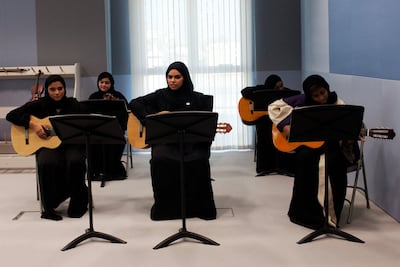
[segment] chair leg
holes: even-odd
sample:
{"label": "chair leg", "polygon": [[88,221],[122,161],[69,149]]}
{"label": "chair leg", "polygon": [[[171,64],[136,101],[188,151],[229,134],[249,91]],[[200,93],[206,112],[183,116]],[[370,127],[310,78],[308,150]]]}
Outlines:
{"label": "chair leg", "polygon": [[37,154],[35,154],[35,158],[36,174],[36,200],[39,201],[40,206],[41,210],[42,211],[43,211],[41,198],[40,193],[41,195],[40,183],[38,171]]}
{"label": "chair leg", "polygon": [[356,173],[354,181],[354,184],[352,186],[348,186],[352,188],[352,195],[351,197],[349,210],[347,219],[347,223],[349,224],[351,223],[351,219],[354,206],[356,190],[357,190],[358,179],[359,175],[360,167],[357,167]]}
{"label": "chair leg", "polygon": [[130,167],[132,170],[133,166],[133,160],[132,151],[132,147],[129,143],[129,150],[128,148],[129,153]]}
{"label": "chair leg", "polygon": [[40,193],[39,190],[39,183],[37,175],[36,176],[36,200],[40,201],[38,200],[40,200],[39,193]]}
{"label": "chair leg", "polygon": [[[353,185],[348,187],[352,187],[352,195],[350,203],[349,211],[347,221],[348,224],[351,223],[351,219],[353,211],[355,199],[355,196],[357,189],[362,190],[364,193],[366,201],[366,205],[369,210],[370,207],[368,191],[366,176],[364,161],[363,157],[359,160],[359,164],[357,168],[355,177]],[[363,188],[358,186],[358,181],[360,170],[362,170],[362,171],[364,186]]]}
{"label": "chair leg", "polygon": [[255,129],[254,136],[254,145],[255,143],[254,150],[254,154],[253,161],[256,162],[257,158],[257,132]]}
{"label": "chair leg", "polygon": [[125,163],[125,168],[127,175],[130,167],[131,170],[133,167],[133,160],[132,151],[132,147],[128,142],[126,145],[126,159],[124,163]]}
{"label": "chair leg", "polygon": [[369,198],[367,182],[366,177],[365,167],[364,162],[364,158],[362,158],[362,164],[363,178],[364,186],[364,190],[363,190],[365,195],[366,203],[367,208],[370,209],[370,205]]}

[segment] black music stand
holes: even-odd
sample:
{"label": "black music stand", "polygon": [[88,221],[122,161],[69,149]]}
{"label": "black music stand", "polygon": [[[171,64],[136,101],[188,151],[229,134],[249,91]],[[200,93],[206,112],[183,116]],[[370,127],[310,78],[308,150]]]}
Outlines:
{"label": "black music stand", "polygon": [[241,93],[243,97],[254,101],[256,104],[255,109],[258,110],[265,110],[266,106],[278,99],[285,98],[296,95],[300,94],[301,92],[297,90],[285,89],[280,90],[278,89],[267,89],[263,87],[257,86],[253,87],[247,87],[242,90]]}
{"label": "black music stand", "polygon": [[[291,126],[290,135],[288,141],[293,142],[322,141],[357,140],[358,140],[362,125],[364,107],[360,106],[346,105],[319,105],[315,106],[303,107],[294,109],[291,116]],[[325,221],[323,227],[311,233],[296,243],[301,244],[312,241],[315,238],[323,234],[333,234],[341,237],[349,241],[363,243],[363,241],[354,236],[329,225],[329,217],[328,196],[329,192],[328,187],[328,165],[327,158],[325,155],[325,170],[324,203]]]}
{"label": "black music stand", "polygon": [[185,191],[184,152],[184,146],[188,143],[207,142],[212,143],[216,131],[218,114],[213,112],[199,111],[178,111],[169,113],[149,115],[146,118],[146,143],[150,145],[163,144],[179,144],[180,150],[180,176],[181,198],[181,207],[182,227],[178,233],[172,235],[161,242],[152,249],[162,248],[179,239],[188,237],[210,245],[219,245],[218,243],[208,238],[193,232],[187,231],[186,226],[186,200]]}
{"label": "black music stand", "polygon": [[72,114],[70,115],[64,115],[52,116],[49,118],[55,132],[64,144],[85,144],[88,168],[87,169],[88,193],[89,228],[81,235],[69,243],[64,248],[60,249],[63,251],[76,247],[76,245],[85,240],[93,237],[105,239],[110,241],[113,243],[127,243],[125,241],[105,233],[94,231],[93,224],[93,205],[91,181],[91,177],[92,173],[90,161],[91,156],[89,146],[92,144],[119,144],[126,143],[116,117],[96,114]]}
{"label": "black music stand", "polygon": [[80,101],[81,113],[96,114],[108,115],[112,116],[116,116],[122,127],[126,127],[126,123],[128,119],[128,110],[125,101],[121,99],[114,100],[94,99]]}
{"label": "black music stand", "polygon": [[[123,129],[121,130],[126,130],[126,127],[128,119],[128,110],[125,101],[121,99],[114,100],[96,99],[91,99],[89,100],[80,101],[80,107],[82,113],[93,114],[98,114],[114,116],[117,118],[120,124]],[[101,181],[100,187],[104,187],[106,182],[106,177],[105,173],[100,173]],[[103,166],[107,166],[105,163],[106,159],[105,158],[105,149],[102,145],[103,161]],[[105,172],[108,171],[106,167]]]}
{"label": "black music stand", "polygon": [[257,111],[266,111],[269,104],[270,104],[276,100],[300,94],[301,92],[296,90],[284,89],[280,90],[276,89],[266,89],[262,86],[256,86],[254,87],[248,87],[244,88],[241,92],[242,96],[247,99],[252,101],[251,104],[253,105],[250,112]]}

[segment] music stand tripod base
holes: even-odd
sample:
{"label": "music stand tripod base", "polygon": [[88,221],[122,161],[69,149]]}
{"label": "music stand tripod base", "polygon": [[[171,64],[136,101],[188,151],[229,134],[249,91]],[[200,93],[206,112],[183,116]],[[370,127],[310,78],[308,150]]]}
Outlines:
{"label": "music stand tripod base", "polygon": [[175,241],[182,238],[189,238],[194,239],[200,241],[205,244],[219,246],[220,244],[208,238],[196,233],[188,231],[185,229],[181,228],[178,233],[174,234],[162,241],[153,248],[154,249],[158,249],[166,247]]}
{"label": "music stand tripod base", "polygon": [[127,242],[123,240],[108,234],[95,231],[91,229],[87,229],[85,233],[78,237],[73,240],[69,243],[63,248],[62,247],[61,251],[65,251],[67,250],[75,247],[80,243],[90,238],[98,238],[107,240],[113,243],[117,243],[126,244]]}
{"label": "music stand tripod base", "polygon": [[350,234],[333,227],[324,227],[311,233],[304,237],[296,243],[301,244],[313,241],[313,240],[319,236],[324,235],[322,234],[331,235],[329,234],[336,235],[342,237],[346,240],[353,242],[361,243],[365,243],[364,241]]}

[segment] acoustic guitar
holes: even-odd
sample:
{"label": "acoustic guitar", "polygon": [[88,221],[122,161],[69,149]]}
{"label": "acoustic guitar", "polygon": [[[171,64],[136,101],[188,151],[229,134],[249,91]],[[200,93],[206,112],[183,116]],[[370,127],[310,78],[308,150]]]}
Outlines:
{"label": "acoustic guitar", "polygon": [[[140,121],[134,114],[130,112],[128,118],[127,128],[128,140],[129,142],[134,148],[139,149],[145,149],[151,147],[145,142],[146,136],[146,128],[142,125]],[[228,123],[218,123],[217,126],[216,132],[219,133],[229,133],[232,129],[231,125]]]}
{"label": "acoustic guitar", "polygon": [[[253,125],[256,120],[264,116],[268,115],[268,111],[264,110],[258,111],[254,110],[254,101],[243,97],[239,100],[238,106],[239,114],[244,124]],[[266,108],[267,109],[267,105]]]}
{"label": "acoustic guitar", "polygon": [[45,148],[53,149],[58,147],[61,143],[61,141],[55,134],[52,130],[50,121],[48,117],[40,119],[32,115],[30,119],[45,126],[48,138],[44,139],[40,138],[33,130],[29,128],[27,130],[24,126],[11,125],[11,139],[14,150],[20,155],[24,156],[28,156],[33,154],[39,149],[44,147]]}
{"label": "acoustic guitar", "polygon": [[321,147],[324,143],[323,141],[307,142],[288,142],[288,141],[275,125],[273,123],[272,128],[272,133],[273,143],[275,147],[279,150],[283,152],[289,152],[293,151],[300,146],[304,145],[310,148],[317,148]]}
{"label": "acoustic guitar", "polygon": [[[272,130],[273,145],[279,150],[283,152],[289,152],[293,151],[299,147],[303,145],[313,149],[321,147],[324,143],[324,141],[302,142],[289,142],[278,129],[273,123]],[[370,129],[362,129],[360,136],[367,136],[378,139],[393,139],[396,135],[393,129],[379,128],[374,128]]]}

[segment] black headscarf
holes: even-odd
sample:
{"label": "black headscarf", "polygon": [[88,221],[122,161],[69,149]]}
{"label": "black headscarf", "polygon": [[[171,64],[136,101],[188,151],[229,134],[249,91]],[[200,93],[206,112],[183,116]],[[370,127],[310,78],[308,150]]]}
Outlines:
{"label": "black headscarf", "polygon": [[321,87],[325,88],[328,92],[328,99],[327,104],[332,104],[336,103],[337,99],[337,95],[335,92],[331,92],[329,84],[327,82],[322,76],[318,75],[309,75],[303,82],[303,89],[305,96],[305,101],[306,105],[314,105],[319,104],[312,99],[311,93],[312,89],[318,88]]}
{"label": "black headscarf", "polygon": [[264,86],[267,89],[275,89],[275,86],[277,82],[282,81],[282,80],[279,76],[275,74],[272,74],[268,76],[265,81]]}
{"label": "black headscarf", "polygon": [[[61,82],[64,88],[65,89],[66,89],[66,85],[65,81],[63,77],[59,75],[52,75],[48,76],[45,82],[45,97],[50,97],[48,92],[48,88],[51,83],[59,81],[60,82]],[[66,97],[66,94],[63,96]]]}
{"label": "black headscarf", "polygon": [[[59,110],[62,109],[65,105],[67,101],[66,91],[66,83],[63,77],[59,75],[52,75],[48,76],[45,82],[45,95],[44,97],[50,109],[57,110],[55,109]],[[56,101],[50,97],[48,90],[49,86],[53,83],[58,81],[63,85],[65,93],[62,99],[58,101]]]}
{"label": "black headscarf", "polygon": [[111,85],[110,89],[106,92],[109,93],[113,93],[115,91],[114,84],[115,82],[113,77],[111,73],[107,72],[103,72],[99,74],[97,80],[97,86],[99,91],[101,91],[98,85],[99,81],[105,78],[108,78],[110,81]]}
{"label": "black headscarf", "polygon": [[184,63],[178,61],[170,64],[166,72],[166,79],[168,75],[168,74],[172,69],[176,69],[183,77],[183,83],[182,87],[177,90],[169,90],[175,94],[184,95],[182,94],[187,95],[191,94],[194,90],[194,88],[190,75],[189,71],[187,67]]}

